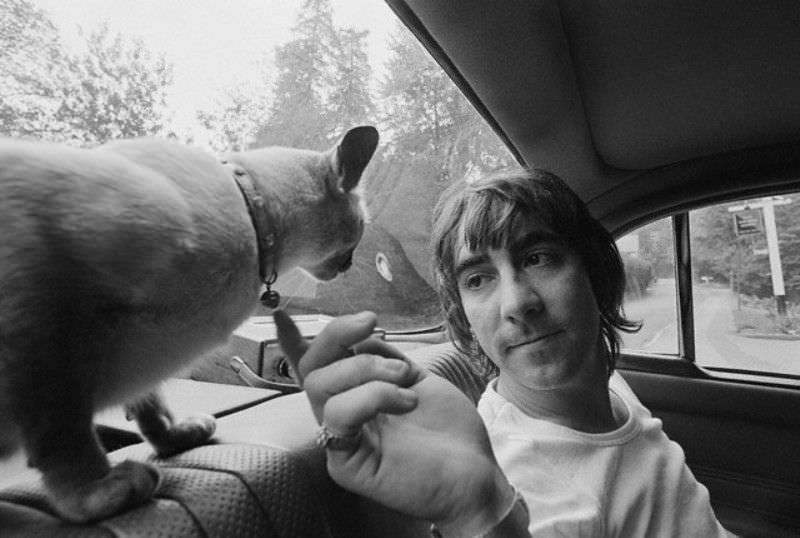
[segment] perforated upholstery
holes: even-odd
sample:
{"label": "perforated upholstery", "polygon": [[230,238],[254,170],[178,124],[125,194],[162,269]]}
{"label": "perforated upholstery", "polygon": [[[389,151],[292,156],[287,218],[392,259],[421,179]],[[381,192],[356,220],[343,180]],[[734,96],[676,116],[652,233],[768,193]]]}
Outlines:
{"label": "perforated upholstery", "polygon": [[301,455],[264,445],[207,445],[165,460],[156,460],[153,456],[142,458],[156,463],[161,468],[162,480],[154,500],[146,505],[95,524],[86,526],[71,526],[54,519],[39,482],[0,491],[0,536],[182,536],[210,536],[273,537],[332,536],[315,497],[329,487],[322,484],[314,485],[309,471]]}
{"label": "perforated upholstery", "polygon": [[[0,538],[38,536],[47,537],[239,537],[284,538],[417,537],[427,535],[428,522],[414,520],[342,490],[331,481],[325,470],[324,453],[315,447],[313,434],[317,428],[303,394],[293,394],[269,401],[219,420],[215,444],[199,447],[167,459],[156,459],[147,444],[134,445],[112,453],[111,460],[134,459],[153,462],[161,468],[162,481],[154,499],[143,506],[90,525],[69,525],[56,518],[46,501],[41,482],[35,481],[0,491]],[[461,386],[470,398],[477,400],[484,383],[449,343],[413,350],[409,355],[421,365]]]}

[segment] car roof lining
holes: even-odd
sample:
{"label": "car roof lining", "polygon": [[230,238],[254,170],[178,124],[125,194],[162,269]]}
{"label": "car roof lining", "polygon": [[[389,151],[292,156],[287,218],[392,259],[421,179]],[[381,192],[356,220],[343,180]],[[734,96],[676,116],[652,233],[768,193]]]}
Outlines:
{"label": "car roof lining", "polygon": [[[720,163],[738,164],[739,160],[724,157],[751,148],[800,142],[800,134],[792,127],[800,124],[800,55],[789,52],[800,50],[800,4],[783,0],[748,2],[741,0],[683,0],[666,4],[650,0],[599,2],[580,0],[507,0],[501,5],[480,0],[437,1],[421,0],[386,0],[525,165],[543,167],[562,176],[601,219],[616,202],[614,223],[625,217],[620,211],[644,193],[661,190],[650,185],[653,170],[664,184],[686,184],[683,178],[669,176],[680,171],[678,164],[710,158]],[[691,192],[701,199],[713,194],[699,177]],[[771,169],[782,168],[778,156],[768,159]],[[789,169],[794,167],[792,156],[781,153]],[[731,41],[748,44],[746,48],[731,46]],[[664,210],[654,199],[650,209]],[[782,49],[776,50],[774,39],[779,37]]]}
{"label": "car roof lining", "polygon": [[660,2],[656,0],[617,0],[610,2],[561,1],[562,14],[594,142],[603,161],[618,169],[648,169],[701,156],[783,141],[796,134],[800,113],[798,104],[800,56],[786,52],[800,50],[800,9],[795,2],[789,10],[787,2],[728,0],[705,0],[701,2]]}

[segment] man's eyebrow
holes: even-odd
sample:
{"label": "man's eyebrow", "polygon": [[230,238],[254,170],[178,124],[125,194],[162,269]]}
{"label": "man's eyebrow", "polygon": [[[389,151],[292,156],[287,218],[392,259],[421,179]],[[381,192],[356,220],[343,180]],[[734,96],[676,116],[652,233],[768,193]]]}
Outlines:
{"label": "man's eyebrow", "polygon": [[489,257],[487,253],[478,253],[469,255],[457,261],[454,268],[454,272],[456,279],[460,278],[461,274],[472,267],[485,263]]}
{"label": "man's eyebrow", "polygon": [[527,247],[538,244],[545,243],[551,243],[563,246],[566,245],[564,238],[554,232],[547,230],[534,230],[520,237],[512,239],[510,242],[509,249],[514,250]]}

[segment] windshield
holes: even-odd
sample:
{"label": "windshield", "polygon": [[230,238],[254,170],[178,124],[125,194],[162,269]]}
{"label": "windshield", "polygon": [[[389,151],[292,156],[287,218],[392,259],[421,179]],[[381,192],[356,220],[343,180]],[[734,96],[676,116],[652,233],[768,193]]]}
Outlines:
{"label": "windshield", "polygon": [[379,146],[361,181],[371,220],[354,257],[352,269],[332,282],[318,283],[298,272],[280,277],[276,286],[289,313],[336,315],[366,309],[378,312],[380,327],[390,331],[420,329],[439,325],[441,318],[430,278],[428,241],[431,209],[440,192],[452,181],[512,164],[513,157],[441,70],[384,3],[373,0],[243,0],[235,2],[148,0],[0,0],[0,134],[91,147],[112,139],[143,136],[168,137],[221,154],[270,144],[321,150],[331,148],[348,128],[363,124],[376,125],[382,137]]}

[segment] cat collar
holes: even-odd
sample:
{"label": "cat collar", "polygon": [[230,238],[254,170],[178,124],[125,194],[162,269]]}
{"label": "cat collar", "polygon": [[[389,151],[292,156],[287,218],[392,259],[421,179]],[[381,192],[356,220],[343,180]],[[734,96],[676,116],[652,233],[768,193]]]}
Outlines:
{"label": "cat collar", "polygon": [[256,234],[259,278],[266,287],[266,289],[259,299],[266,308],[274,309],[279,305],[280,299],[279,293],[271,288],[277,279],[277,274],[272,254],[276,243],[274,229],[271,224],[264,197],[260,193],[251,176],[242,167],[222,160],[222,164],[232,168],[233,178],[244,198]]}

